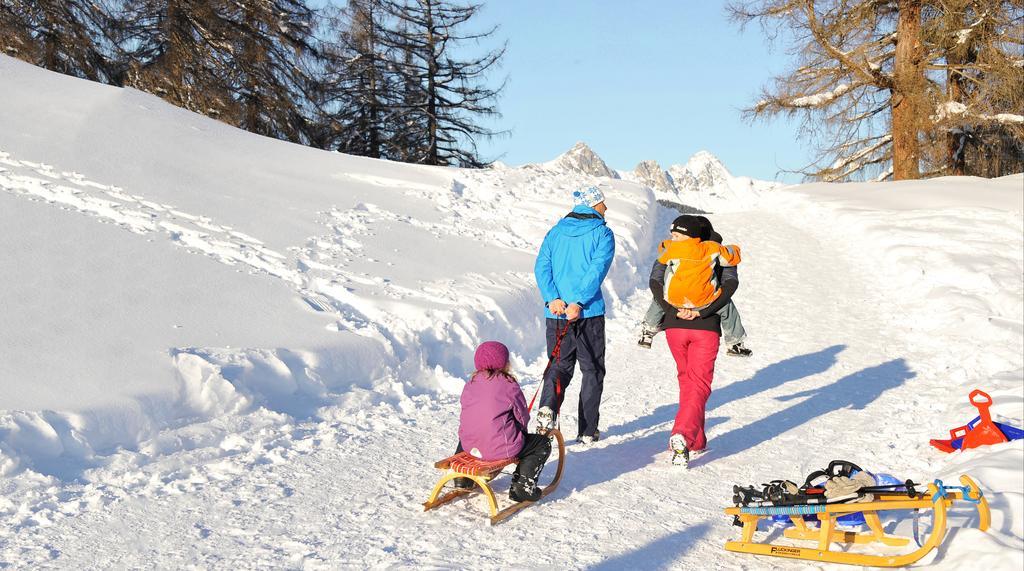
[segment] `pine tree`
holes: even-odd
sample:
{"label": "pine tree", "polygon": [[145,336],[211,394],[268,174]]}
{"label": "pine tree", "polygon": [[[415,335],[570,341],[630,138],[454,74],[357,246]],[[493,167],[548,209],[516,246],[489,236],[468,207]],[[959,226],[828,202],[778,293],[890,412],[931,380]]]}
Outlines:
{"label": "pine tree", "polygon": [[[949,172],[966,172],[970,161],[978,172],[995,172],[982,166],[1019,148],[1021,66],[1020,41],[1021,2],[986,0],[759,0],[734,3],[730,8],[735,18],[744,24],[757,21],[769,29],[792,32],[797,65],[787,73],[775,78],[758,103],[746,111],[749,118],[769,118],[779,115],[800,116],[803,134],[817,142],[818,158],[801,171],[808,176],[825,180],[847,180],[854,177],[909,179]],[[970,13],[987,17],[973,20],[992,25],[963,25]],[[965,47],[961,37],[978,44],[984,49]],[[953,149],[969,149],[963,155]],[[970,105],[958,100],[969,97]]]}
{"label": "pine tree", "polygon": [[[349,0],[346,9],[328,20],[329,6],[312,10],[312,0],[0,0],[0,49],[48,69],[154,93],[173,104],[267,136],[359,155],[438,165],[483,166],[475,143],[496,133],[481,125],[480,119],[497,115],[495,101],[503,86],[492,88],[485,83],[486,74],[500,61],[505,47],[466,59],[453,55],[462,43],[490,38],[496,29],[473,35],[462,31],[481,9],[477,4],[462,5],[440,0]],[[336,40],[328,42],[325,24],[332,26]]]}
{"label": "pine tree", "polygon": [[378,158],[401,159],[401,152],[395,139],[397,114],[398,77],[392,62],[394,55],[379,39],[385,28],[387,15],[377,0],[351,0],[346,8],[334,22],[342,30],[336,43],[330,47],[323,85],[327,111],[325,118],[332,126],[331,149],[347,153]]}
{"label": "pine tree", "polygon": [[117,82],[116,65],[108,57],[110,51],[109,40],[105,33],[110,23],[105,2],[84,0],[1,0],[0,5],[0,51],[53,71],[97,81]]}
{"label": "pine tree", "polygon": [[130,67],[125,84],[157,95],[174,105],[223,120],[236,114],[225,74],[231,63],[223,58],[229,50],[228,34],[223,21],[216,15],[216,3],[199,0],[139,0],[122,2],[118,16],[120,22],[118,42]]}
{"label": "pine tree", "polygon": [[229,2],[222,16],[227,21],[237,56],[233,56],[229,86],[242,111],[234,124],[249,131],[298,143],[309,143],[309,126],[315,112],[308,104],[314,84],[313,70],[320,55],[316,34],[317,14],[302,0],[250,0],[243,3]]}
{"label": "pine tree", "polygon": [[479,118],[499,116],[495,102],[505,84],[492,88],[483,83],[487,73],[499,63],[505,52],[505,45],[480,56],[457,60],[453,52],[464,42],[490,38],[497,31],[495,27],[480,33],[466,33],[461,30],[480,11],[480,4],[459,5],[444,0],[382,0],[381,4],[398,23],[381,35],[381,41],[391,50],[401,55],[401,59],[394,62],[402,78],[403,96],[398,119],[403,131],[396,135],[404,142],[405,150],[413,152],[406,158],[411,162],[435,165],[485,166],[476,146],[477,139],[494,137],[497,133],[479,123]]}
{"label": "pine tree", "polygon": [[945,87],[938,89],[932,119],[935,129],[931,137],[934,174],[970,175],[994,177],[1024,171],[1024,67],[1024,3],[1001,0],[941,0],[932,7],[925,29],[926,43],[933,46],[932,69],[944,75]]}
{"label": "pine tree", "polygon": [[312,67],[307,58],[316,57],[316,14],[301,0],[254,0],[243,2],[228,0],[140,0],[123,3],[120,14],[119,44],[131,66],[127,83],[160,96],[173,104],[211,116],[253,132],[300,143],[309,142],[312,137],[310,92],[313,88]]}
{"label": "pine tree", "polygon": [[[746,112],[750,118],[767,118],[782,114],[801,116],[803,133],[818,142],[818,160],[803,169],[804,174],[825,180],[845,180],[856,174],[874,173],[879,178],[915,176],[915,160],[917,139],[914,125],[919,119],[921,94],[903,91],[921,84],[923,72],[920,67],[920,42],[911,37],[898,38],[899,31],[913,33],[912,14],[900,8],[906,1],[840,0],[770,0],[735,4],[730,7],[734,17],[743,23],[759,21],[766,27],[778,27],[792,32],[797,39],[793,51],[797,58],[796,68],[774,79],[771,88],[763,90],[761,100]],[[899,162],[898,168],[886,167]]]}

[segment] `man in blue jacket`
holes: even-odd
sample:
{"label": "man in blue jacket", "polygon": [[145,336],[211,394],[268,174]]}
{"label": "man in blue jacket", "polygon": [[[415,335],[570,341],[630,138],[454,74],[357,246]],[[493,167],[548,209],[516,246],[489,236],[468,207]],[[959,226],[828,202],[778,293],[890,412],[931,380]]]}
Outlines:
{"label": "man in blue jacket", "polygon": [[549,231],[544,240],[535,264],[535,276],[546,307],[546,333],[549,356],[554,350],[561,332],[565,332],[559,347],[559,358],[548,370],[545,376],[540,408],[537,415],[539,431],[544,432],[553,428],[578,360],[582,374],[578,419],[578,441],[589,445],[599,438],[599,412],[605,372],[605,305],[600,287],[609,270],[614,254],[614,236],[603,218],[607,208],[603,193],[595,186],[573,192],[575,208]]}

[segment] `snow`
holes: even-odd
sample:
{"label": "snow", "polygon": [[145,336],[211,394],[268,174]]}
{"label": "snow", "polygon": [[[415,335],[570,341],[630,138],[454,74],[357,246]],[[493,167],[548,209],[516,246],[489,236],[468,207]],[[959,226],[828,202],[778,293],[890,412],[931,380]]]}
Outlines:
{"label": "snow", "polygon": [[[676,401],[674,366],[660,335],[651,351],[635,346],[636,326],[650,299],[644,283],[656,242],[676,212],[657,207],[655,193],[632,181],[601,178],[549,165],[466,170],[410,166],[315,151],[247,134],[171,107],[150,96],[54,75],[0,55],[0,300],[0,516],[0,568],[283,568],[312,569],[406,567],[539,568],[814,568],[810,564],[724,552],[721,545],[739,533],[720,509],[730,504],[731,485],[800,478],[837,457],[918,482],[970,473],[981,482],[993,508],[992,530],[979,533],[969,505],[955,508],[943,547],[921,563],[938,569],[1019,569],[1024,563],[1024,445],[1020,442],[945,455],[927,445],[976,415],[966,396],[976,386],[992,394],[996,418],[1021,426],[1024,405],[1024,177],[948,178],[904,183],[812,184],[770,190],[732,174],[714,193],[677,193],[675,200],[706,209],[723,237],[745,248],[737,299],[755,354],[749,360],[720,357],[708,417],[710,449],[685,473],[669,467],[666,443]],[[470,369],[472,348],[486,338],[507,342],[528,398],[544,366],[539,304],[532,276],[533,254],[548,228],[566,211],[569,188],[603,182],[618,249],[609,277],[608,366],[600,442],[590,448],[570,445],[562,487],[548,499],[491,529],[478,498],[423,513],[421,505],[438,475],[431,463],[452,451],[458,419],[457,392]],[[579,378],[569,387],[562,429],[572,437]],[[885,523],[894,533],[911,534],[909,516]],[[695,162],[694,176],[715,165],[703,154]]]}
{"label": "snow", "polygon": [[779,183],[754,179],[749,177],[732,175],[724,165],[714,154],[703,150],[694,154],[685,165],[672,165],[667,170],[677,189],[677,193],[655,193],[659,199],[669,202],[683,204],[707,212],[728,212],[753,208],[764,193],[780,187]]}
{"label": "snow", "polygon": [[1024,115],[1005,113],[998,113],[1000,114],[988,115],[981,115],[980,117],[986,120],[989,120],[1001,123],[1024,123]]}
{"label": "snow", "polygon": [[1016,123],[1024,123],[1024,115],[1008,113],[989,114],[979,113],[972,113],[966,105],[962,103],[953,101],[947,101],[938,106],[933,120],[940,121],[950,116],[964,116],[982,121],[1007,124]]}
{"label": "snow", "polygon": [[854,87],[848,84],[842,83],[831,90],[810,95],[797,97],[787,100],[787,106],[792,107],[817,107],[835,100],[850,91]]}
{"label": "snow", "polygon": [[[592,178],[514,169],[485,172],[406,166],[318,151],[250,135],[170,106],[147,94],[76,81],[3,57],[0,72],[12,87],[0,100],[0,197],[4,198],[2,247],[17,270],[0,278],[13,303],[1,341],[16,352],[0,364],[8,394],[0,410],[58,411],[43,417],[31,412],[32,426],[10,420],[12,437],[0,437],[5,473],[26,469],[67,475],[91,466],[119,447],[135,448],[167,426],[260,407],[308,415],[342,389],[375,387],[399,401],[414,393],[458,391],[476,342],[493,336],[508,339],[521,359],[538,357],[544,340],[524,334],[538,326],[532,279],[533,252],[556,215],[565,208],[568,190]],[[613,297],[634,291],[640,280],[629,262],[652,246],[640,232],[656,207],[650,193],[634,185],[606,184],[622,255],[609,294]],[[74,467],[52,465],[71,439],[77,460]],[[39,109],[52,110],[41,129],[31,118]]]}

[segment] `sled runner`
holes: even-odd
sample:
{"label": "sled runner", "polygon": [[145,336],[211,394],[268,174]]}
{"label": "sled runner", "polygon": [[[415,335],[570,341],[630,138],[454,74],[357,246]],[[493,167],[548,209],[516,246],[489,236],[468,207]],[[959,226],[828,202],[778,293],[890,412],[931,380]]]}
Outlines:
{"label": "sled runner", "polygon": [[[897,567],[911,564],[919,560],[942,542],[946,532],[948,511],[955,501],[965,501],[976,504],[979,516],[978,528],[984,532],[989,528],[990,518],[988,503],[975,481],[965,474],[959,479],[963,486],[945,487],[939,479],[928,485],[927,491],[915,497],[896,493],[875,495],[874,501],[859,503],[830,503],[801,505],[752,507],[748,506],[727,508],[724,513],[734,516],[736,523],[742,527],[742,540],[726,542],[725,548],[730,551],[833,563],[885,567]],[[912,543],[910,538],[886,535],[881,524],[880,513],[889,510],[911,510],[932,511],[932,526],[929,538],[916,550],[900,555],[880,555],[830,550],[831,543],[860,544],[880,543],[892,547],[902,547]],[[791,539],[817,541],[816,547],[804,547],[754,542],[754,536],[759,521],[779,515],[788,515],[795,526],[784,530],[784,536]],[[839,530],[835,528],[838,517],[857,512],[862,513],[868,529],[867,533]],[[820,522],[817,528],[807,525],[804,515],[815,515]]]}
{"label": "sled runner", "polygon": [[[442,470],[448,470],[436,484],[427,502],[423,503],[425,512],[440,506],[478,490],[486,497],[489,505],[491,525],[497,524],[510,516],[534,503],[529,501],[519,502],[500,510],[496,496],[489,482],[499,475],[506,466],[517,464],[517,458],[486,462],[476,458],[466,452],[435,462],[435,467]],[[558,459],[554,478],[550,484],[543,488],[541,498],[545,497],[556,489],[560,481],[564,466],[565,446],[563,437],[559,430],[552,430],[546,433],[557,441]],[[476,486],[466,489],[455,489],[441,495],[444,485],[455,478],[466,478],[472,480]]]}

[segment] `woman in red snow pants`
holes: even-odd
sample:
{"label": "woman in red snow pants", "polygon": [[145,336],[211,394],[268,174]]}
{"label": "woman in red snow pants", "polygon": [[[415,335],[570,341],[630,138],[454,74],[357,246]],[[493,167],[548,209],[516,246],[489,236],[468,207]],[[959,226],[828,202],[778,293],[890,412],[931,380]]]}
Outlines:
{"label": "woman in red snow pants", "polygon": [[729,303],[738,286],[738,275],[734,268],[727,268],[719,273],[720,279],[721,295],[708,306],[699,310],[681,309],[674,307],[665,300],[664,291],[665,265],[655,261],[650,278],[650,287],[655,300],[664,307],[665,313],[661,326],[665,330],[668,345],[676,364],[679,393],[679,407],[671,435],[681,434],[689,451],[700,451],[706,447],[707,441],[704,429],[706,404],[711,392],[721,332],[720,318],[717,312]]}
{"label": "woman in red snow pants", "polygon": [[666,330],[667,344],[676,363],[679,392],[679,406],[671,434],[682,434],[689,450],[695,451],[704,450],[707,441],[704,429],[706,403],[711,394],[714,368],[719,348],[719,334],[713,331],[678,328],[670,328]]}

